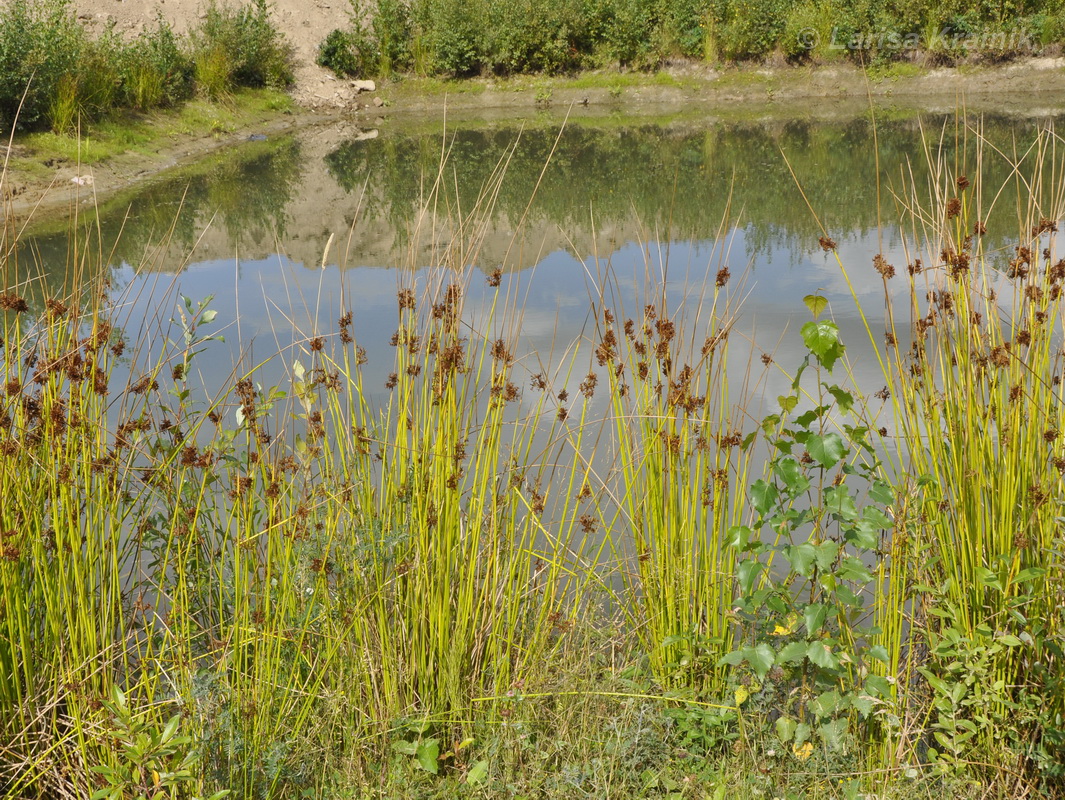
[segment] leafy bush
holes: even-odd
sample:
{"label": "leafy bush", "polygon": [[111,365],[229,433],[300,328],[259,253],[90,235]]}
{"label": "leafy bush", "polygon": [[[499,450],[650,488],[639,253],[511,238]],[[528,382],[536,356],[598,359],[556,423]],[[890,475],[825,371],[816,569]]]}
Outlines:
{"label": "leafy bush", "polygon": [[270,19],[266,0],[254,0],[250,5],[235,9],[214,4],[209,5],[203,23],[193,35],[196,50],[197,82],[203,80],[209,94],[222,88],[229,89],[239,86],[263,87],[287,87],[294,81],[292,49]]}
{"label": "leafy bush", "polygon": [[191,96],[195,69],[192,57],[169,25],[160,17],[154,30],[143,34],[132,44],[126,63],[126,72],[123,79],[127,105],[143,110],[156,106],[171,106]]}
{"label": "leafy bush", "polygon": [[[85,46],[85,36],[69,10],[68,0],[47,0],[37,3],[26,0],[12,0],[0,13],[0,117],[5,127],[11,125],[17,117],[19,127],[27,128],[47,119],[64,78],[74,73],[80,56]],[[66,103],[72,102],[68,82]]]}
{"label": "leafy bush", "polygon": [[468,76],[477,72],[484,66],[484,29],[478,27],[477,20],[484,20],[484,9],[481,3],[470,3],[465,0],[430,0],[429,14],[432,26],[428,37],[434,71],[459,76]]}
{"label": "leafy bush", "polygon": [[338,75],[352,77],[362,77],[375,73],[379,60],[379,55],[372,42],[359,32],[334,29],[319,46],[316,63],[331,70]]}

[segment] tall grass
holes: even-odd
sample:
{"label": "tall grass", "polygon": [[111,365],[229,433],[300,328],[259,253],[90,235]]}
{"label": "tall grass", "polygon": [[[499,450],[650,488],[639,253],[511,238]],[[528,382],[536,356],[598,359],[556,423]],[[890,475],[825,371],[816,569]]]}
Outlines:
{"label": "tall grass", "polygon": [[[724,266],[691,304],[671,308],[656,290],[630,311],[603,285],[591,299],[587,341],[559,343],[563,356],[543,363],[520,343],[522,308],[499,267],[474,287],[484,234],[507,174],[505,157],[461,216],[448,208],[440,168],[410,238],[385,386],[373,385],[352,312],[343,309],[334,329],[301,331],[291,347],[258,364],[242,361],[222,390],[208,397],[195,375],[224,323],[206,301],[179,300],[170,323],[141,335],[99,285],[75,295],[8,275],[1,298],[4,348],[0,432],[0,779],[13,796],[85,797],[102,788],[132,794],[155,774],[180,783],[174,797],[227,789],[244,798],[397,786],[510,794],[524,762],[561,774],[550,761],[578,756],[598,765],[597,791],[663,791],[679,752],[719,791],[718,766],[739,758],[752,775],[818,776],[846,774],[853,794],[906,769],[942,788],[976,776],[992,786],[1052,791],[1062,761],[1061,388],[1061,266],[1052,241],[1063,210],[1055,136],[1048,131],[1017,165],[1011,191],[1036,204],[1018,216],[1021,251],[985,253],[978,227],[1004,206],[1005,191],[937,162],[929,188],[898,194],[916,252],[905,279],[877,259],[886,286],[904,279],[904,312],[891,307],[884,363],[898,452],[895,475],[886,473],[872,444],[875,409],[856,387],[837,385],[845,351],[819,297],[806,298],[815,317],[800,333],[808,349],[775,413],[752,425],[755,366],[728,364],[736,312]],[[101,250],[75,239],[72,267],[89,271]],[[771,451],[764,471],[754,457],[762,437]],[[285,368],[278,385],[261,385],[274,364]],[[422,271],[421,252],[437,253],[439,263]]]}

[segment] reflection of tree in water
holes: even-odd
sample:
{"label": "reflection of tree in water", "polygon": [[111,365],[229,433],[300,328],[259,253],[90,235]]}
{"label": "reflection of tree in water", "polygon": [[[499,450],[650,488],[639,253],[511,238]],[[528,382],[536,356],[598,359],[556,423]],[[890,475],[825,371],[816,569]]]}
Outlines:
{"label": "reflection of tree in water", "polygon": [[[141,265],[150,251],[169,242],[168,253],[183,254],[190,252],[209,221],[224,228],[233,244],[261,244],[286,238],[287,230],[286,207],[298,188],[301,161],[299,144],[290,138],[239,147],[202,172],[158,183],[131,199],[120,199],[104,205],[98,213],[80,218],[76,230],[69,226],[23,239],[17,251],[17,263],[8,267],[24,277],[39,276],[56,293],[68,283],[69,275],[81,275],[85,281],[95,276],[86,266]],[[82,268],[74,269],[72,261],[78,252]],[[165,269],[178,269],[180,263],[158,265]]]}
{"label": "reflection of tree in water", "polygon": [[[539,188],[529,222],[553,222],[569,233],[587,229],[594,214],[597,225],[638,220],[649,230],[671,231],[671,239],[712,239],[727,210],[744,225],[751,254],[781,247],[800,253],[815,251],[821,232],[795,184],[782,153],[787,156],[822,222],[837,238],[874,231],[880,218],[887,224],[898,218],[891,189],[901,189],[903,173],[923,187],[930,181],[922,137],[936,138],[942,124],[953,125],[952,118],[930,116],[877,123],[882,214],[878,220],[876,182],[878,167],[870,122],[864,118],[845,122],[722,123],[699,131],[650,125],[605,129],[573,123],[567,127]],[[411,136],[398,135],[370,141],[346,143],[325,158],[330,175],[348,192],[368,187],[365,212],[405,233],[425,187],[438,172],[443,134]],[[460,130],[448,133],[449,152],[443,200],[456,207],[470,209],[499,163],[514,146],[496,206],[496,214],[516,223],[524,212],[556,139],[557,129],[526,130],[519,135],[516,129]],[[985,135],[996,144],[1022,147],[1035,136],[1035,123],[1003,117],[983,119]],[[1002,158],[984,158],[984,187],[990,194],[1010,177],[1010,168]],[[944,137],[943,153],[947,163],[975,164],[975,136],[959,149],[953,136]],[[990,234],[1005,236],[1015,232],[1007,226]]]}

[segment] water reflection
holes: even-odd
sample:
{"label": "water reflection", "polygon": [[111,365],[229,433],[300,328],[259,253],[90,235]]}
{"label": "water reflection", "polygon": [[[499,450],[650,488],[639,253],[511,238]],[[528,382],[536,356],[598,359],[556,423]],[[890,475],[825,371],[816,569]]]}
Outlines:
{"label": "water reflection", "polygon": [[[765,350],[787,365],[799,351],[789,331],[791,316],[805,314],[799,299],[812,291],[824,292],[851,345],[868,341],[837,263],[817,245],[824,226],[840,244],[840,252],[871,312],[882,307],[883,287],[870,262],[877,251],[901,267],[906,263],[893,192],[933,181],[924,151],[937,148],[959,172],[975,162],[974,137],[948,117],[914,116],[877,123],[861,118],[846,122],[784,121],[738,124],[571,123],[560,134],[556,126],[478,126],[412,133],[398,125],[375,138],[321,130],[294,140],[248,144],[196,174],[181,176],[101,209],[75,236],[102,255],[116,293],[123,292],[127,327],[170,315],[178,293],[198,299],[212,293],[219,320],[231,323],[224,349],[205,370],[208,382],[230,376],[236,362],[295,347],[314,333],[332,331],[344,307],[354,311],[356,334],[384,377],[388,369],[388,339],[395,326],[394,294],[399,280],[426,280],[422,269],[441,260],[444,246],[462,232],[459,223],[488,188],[495,194],[491,213],[484,218],[473,266],[484,272],[503,266],[503,290],[521,298],[524,347],[542,352],[582,339],[590,300],[608,283],[635,309],[647,298],[664,296],[672,308],[699,292],[723,265],[735,276],[731,291],[744,301],[738,341],[756,355]],[[22,242],[18,269],[43,272],[54,287],[69,279],[72,234],[65,228],[37,233]],[[1042,121],[987,116],[980,123],[989,141],[1011,152],[1022,152]],[[984,201],[1012,178],[1005,158],[984,158]],[[1009,214],[991,220],[988,241],[1003,245],[1017,226]],[[439,172],[438,217],[427,222],[423,207]],[[877,381],[875,361],[859,358],[857,380]],[[488,302],[488,289],[480,278],[471,281],[475,302]],[[283,365],[278,363],[264,380],[285,381]],[[782,387],[763,386],[770,397]]]}

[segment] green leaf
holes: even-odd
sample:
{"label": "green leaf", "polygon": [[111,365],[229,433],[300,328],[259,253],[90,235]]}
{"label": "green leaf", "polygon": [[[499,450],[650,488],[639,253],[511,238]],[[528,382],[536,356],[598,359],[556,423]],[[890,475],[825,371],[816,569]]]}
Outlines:
{"label": "green leaf", "polygon": [[817,553],[816,560],[818,568],[823,572],[828,572],[831,568],[837,557],[839,550],[839,544],[831,540],[826,540],[816,546]]}
{"label": "green leaf", "polygon": [[797,641],[789,643],[782,648],[777,655],[777,663],[795,663],[802,660],[806,657],[807,649],[807,644],[804,642]]}
{"label": "green leaf", "polygon": [[779,740],[784,743],[788,743],[794,738],[797,726],[796,721],[788,717],[783,717],[778,718],[775,724],[776,733]]}
{"label": "green leaf", "polygon": [[816,637],[827,618],[828,610],[824,604],[817,603],[813,603],[806,606],[804,610],[804,619],[808,637]]}
{"label": "green leaf", "polygon": [[857,710],[863,719],[867,719],[874,708],[875,703],[875,699],[867,695],[854,695],[851,699],[851,704],[855,710]]}
{"label": "green leaf", "polygon": [[776,655],[772,647],[766,643],[762,643],[752,648],[746,648],[743,650],[745,659],[751,666],[760,681],[763,679],[775,663]]}
{"label": "green leaf", "polygon": [[890,698],[892,694],[891,683],[885,677],[876,675],[868,675],[865,681],[865,689],[869,692],[883,698]]}
{"label": "green leaf", "polygon": [[873,645],[868,648],[868,653],[870,657],[879,661],[885,664],[889,663],[890,657],[885,645]]}
{"label": "green leaf", "polygon": [[754,536],[754,532],[750,527],[741,525],[729,527],[728,534],[728,539],[729,545],[742,551],[747,550],[752,539],[757,540]]}
{"label": "green leaf", "polygon": [[835,669],[839,667],[839,662],[835,655],[820,641],[810,642],[807,652],[807,655],[811,662],[824,669]]}
{"label": "green leaf", "polygon": [[745,560],[738,564],[736,569],[738,582],[742,593],[749,594],[752,590],[755,582],[764,568],[764,565],[760,562],[752,560]]}
{"label": "green leaf", "polygon": [[729,653],[719,659],[716,666],[738,666],[746,661],[745,651],[741,650],[737,650]]}
{"label": "green leaf", "polygon": [[799,745],[805,742],[811,737],[812,729],[810,725],[806,723],[800,723],[796,726],[795,735],[795,741],[797,745]]}
{"label": "green leaf", "polygon": [[844,717],[822,725],[818,728],[818,732],[822,740],[829,749],[833,751],[839,751],[844,748],[845,738],[848,724],[847,719]]}
{"label": "green leaf", "polygon": [[753,507],[759,514],[764,516],[773,506],[779,494],[777,487],[773,484],[767,482],[759,478],[751,487],[750,492]]}
{"label": "green leaf", "polygon": [[809,488],[810,482],[803,473],[802,467],[796,459],[789,457],[782,459],[775,464],[774,470],[792,496],[800,495]]}
{"label": "green leaf", "polygon": [[438,774],[439,768],[439,743],[436,738],[423,740],[418,746],[416,756],[419,765],[426,771],[434,775]]}
{"label": "green leaf", "polygon": [[400,741],[393,742],[391,746],[392,750],[400,754],[413,756],[417,753],[418,747],[417,742],[402,740]]}
{"label": "green leaf", "polygon": [[790,413],[798,405],[798,397],[791,395],[782,395],[778,397],[778,401],[782,410],[786,413]]}
{"label": "green leaf", "polygon": [[809,543],[806,543],[798,545],[786,546],[783,552],[784,556],[789,562],[793,570],[800,575],[807,577],[812,573],[812,568],[816,558],[817,552],[817,547]]}
{"label": "green leaf", "polygon": [[857,507],[845,485],[830,487],[823,492],[825,507],[828,512],[837,516],[844,521],[851,521],[857,518],[858,514]]}
{"label": "green leaf", "polygon": [[846,532],[845,538],[856,546],[863,549],[873,549],[878,545],[879,541],[880,528],[878,526],[866,519],[861,519],[856,521],[853,528]]}
{"label": "green leaf", "polygon": [[479,760],[470,767],[465,780],[467,784],[473,786],[479,785],[485,781],[487,777],[489,765],[488,760]]}
{"label": "green leaf", "polygon": [[823,436],[812,434],[807,438],[806,445],[807,452],[817,463],[826,468],[833,468],[842,458],[845,451],[844,441],[838,434],[828,433]]}
{"label": "green leaf", "polygon": [[880,480],[875,480],[870,487],[869,494],[870,498],[876,502],[884,506],[890,506],[894,501],[895,497],[893,489],[886,483]]}
{"label": "green leaf", "polygon": [[831,716],[841,710],[845,709],[846,705],[843,698],[837,690],[830,690],[821,694],[810,703],[809,708],[818,718],[823,718]]}
{"label": "green leaf", "polygon": [[810,294],[803,297],[803,302],[811,312],[816,319],[821,314],[827,306],[828,301],[825,297],[818,295]]}
{"label": "green leaf", "polygon": [[867,583],[872,580],[872,576],[868,569],[862,561],[853,557],[848,557],[843,559],[836,574],[839,579],[859,583]]}
{"label": "green leaf", "polygon": [[831,371],[835,362],[842,354],[843,348],[839,340],[839,329],[835,323],[825,320],[808,322],[803,325],[800,332],[806,345],[809,350],[827,370]]}
{"label": "green leaf", "polygon": [[849,412],[853,405],[854,399],[852,394],[835,385],[830,386],[826,384],[825,387],[835,400],[840,411],[844,413]]}

